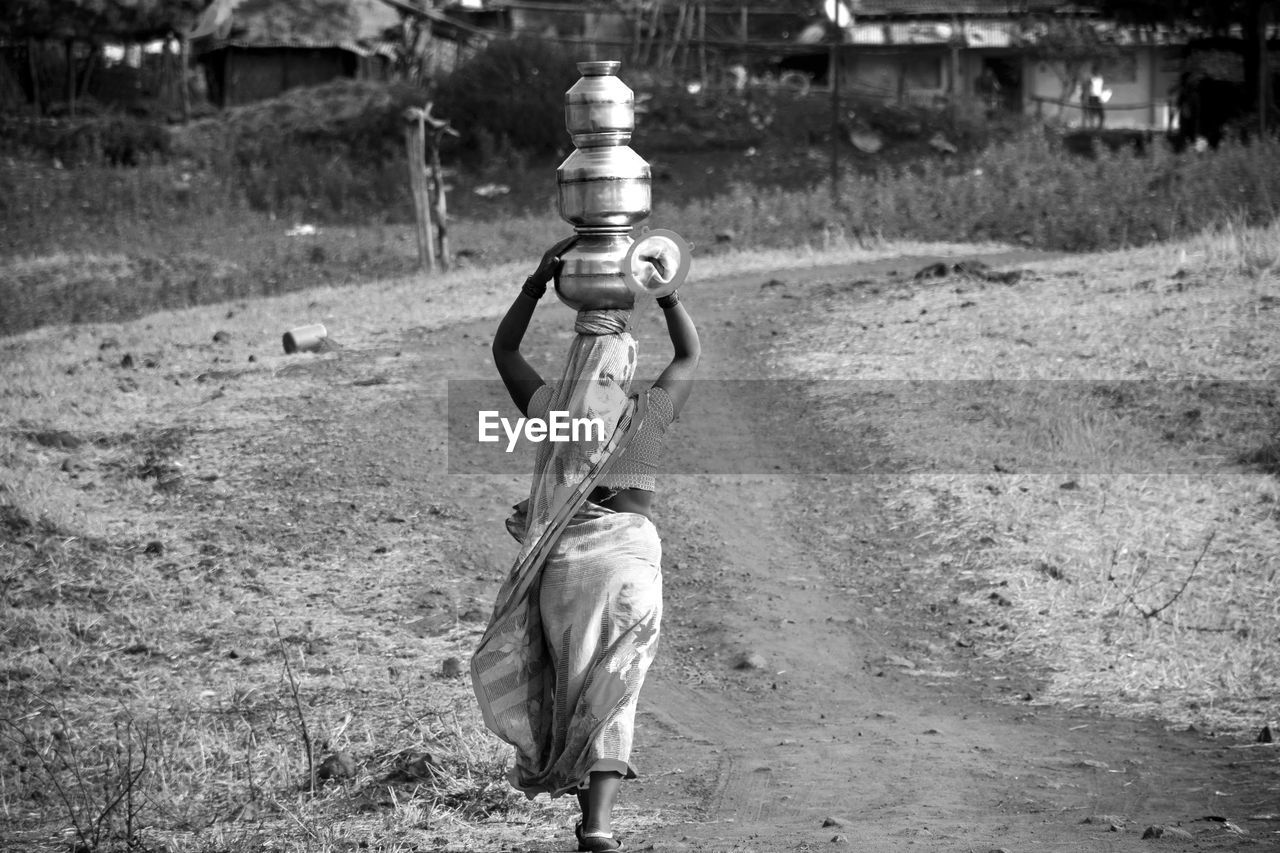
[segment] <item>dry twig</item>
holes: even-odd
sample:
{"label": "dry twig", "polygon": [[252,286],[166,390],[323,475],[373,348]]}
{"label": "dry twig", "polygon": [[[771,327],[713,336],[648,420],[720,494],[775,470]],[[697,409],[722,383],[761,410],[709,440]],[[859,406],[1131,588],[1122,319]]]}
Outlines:
{"label": "dry twig", "polygon": [[309,791],[313,796],[316,792],[317,778],[316,773],[314,752],[304,713],[302,707],[297,683],[292,671],[287,650],[284,644],[277,621],[274,622],[276,634],[283,658],[285,670],[289,683],[294,704],[299,720],[301,735],[306,753],[309,784]]}
{"label": "dry twig", "polygon": [[1208,549],[1218,532],[1214,530],[1207,536],[1200,553],[1197,557],[1179,589],[1166,601],[1161,605],[1150,608],[1145,608],[1136,601],[1132,592],[1127,594],[1127,599],[1142,616],[1146,620],[1158,617],[1160,613],[1175,603],[1187,588],[1195,575]]}

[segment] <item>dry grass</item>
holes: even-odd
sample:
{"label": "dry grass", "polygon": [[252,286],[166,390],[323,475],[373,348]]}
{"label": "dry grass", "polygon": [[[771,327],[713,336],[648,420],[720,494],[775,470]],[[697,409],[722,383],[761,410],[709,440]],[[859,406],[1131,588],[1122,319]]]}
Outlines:
{"label": "dry grass", "polygon": [[1049,670],[1045,699],[1125,713],[1148,713],[1173,721],[1234,733],[1255,733],[1274,711],[1280,618],[1275,592],[1280,564],[1276,547],[1280,492],[1272,477],[1226,473],[1194,476],[1093,476],[1077,478],[1074,490],[1062,490],[1063,476],[918,476],[899,486],[897,506],[905,525],[926,532],[944,551],[941,562],[964,606],[987,617],[975,633],[987,640],[985,654],[995,658],[1017,653]]}
{"label": "dry grass", "polygon": [[[437,633],[418,631],[394,615],[413,610],[393,592],[458,554],[443,551],[437,525],[449,523],[449,507],[419,509],[377,565],[380,598],[352,596],[351,549],[367,545],[339,524],[327,541],[302,524],[309,499],[289,484],[313,471],[304,443],[289,444],[288,415],[310,404],[344,366],[341,351],[300,360],[279,355],[282,331],[307,322],[325,322],[332,339],[375,372],[403,338],[501,312],[526,267],[514,264],[426,279],[412,277],[187,309],[130,322],[47,328],[0,341],[0,667],[5,675],[0,806],[4,842],[27,849],[63,848],[75,821],[122,847],[131,824],[153,848],[198,851],[398,849],[471,850],[562,841],[574,809],[566,803],[525,802],[501,780],[506,754],[481,728],[466,680],[441,675],[446,658],[466,659],[481,625],[460,619]],[[1095,677],[1104,658],[1129,702],[1214,700],[1212,720],[1226,720],[1223,703],[1273,688],[1276,608],[1263,532],[1276,526],[1276,493],[1263,476],[1229,470],[1173,480],[1084,472],[1075,491],[1059,491],[1055,477],[938,475],[902,480],[895,498],[905,518],[938,540],[982,593],[1008,579],[1016,642],[989,648],[1057,656],[1063,667],[1052,688],[1066,701],[1086,701],[1081,679],[1106,694],[1114,682]],[[1017,289],[968,285],[983,311],[981,321],[945,287],[865,304],[846,316],[834,305],[826,326],[778,354],[784,371],[865,378],[1092,376],[1069,354],[1084,346],[1099,376],[1156,376],[1268,377],[1276,342],[1265,334],[1267,278],[1169,277],[1178,246],[1088,260],[1090,276],[1069,276],[1070,261],[1041,267],[1040,281]],[[1104,460],[1118,431],[1129,448],[1145,443],[1144,426],[1119,409],[1033,429],[1006,428],[1015,455],[1043,463],[1090,448]],[[696,268],[701,277],[917,253],[958,257],[973,247],[887,244],[860,250],[834,241],[827,254],[810,250],[717,256]],[[302,722],[320,757],[341,751],[356,757],[356,775],[310,794]],[[366,484],[350,487],[348,499],[367,514],[406,513],[400,501]],[[913,429],[939,432],[902,399],[897,424],[908,460]],[[980,422],[936,451],[962,460],[986,439]],[[445,377],[422,375],[411,389],[393,384],[379,388],[380,399],[440,391]],[[906,347],[898,339],[904,317],[949,317],[924,335]],[[1035,396],[1012,397],[1005,420],[1016,426],[1039,410]],[[1031,364],[1013,339],[1027,333],[1045,341],[1046,359]],[[666,817],[623,811],[618,824],[626,834]],[[1197,572],[1173,604],[1148,619],[1137,613],[1174,596],[1193,564]],[[140,770],[131,807],[111,806],[131,772]],[[1133,310],[1140,346],[1109,320]],[[1041,558],[1061,568],[1065,582],[1025,564]],[[838,360],[849,322],[868,326]],[[1199,244],[1184,248],[1199,265],[1212,262]],[[1080,331],[1072,336],[1054,334],[1069,315]],[[1211,436],[1189,437],[1225,454],[1224,443]],[[1062,649],[1062,635],[1101,638]],[[1160,285],[1119,284],[1161,275]],[[1192,371],[1172,369],[1188,353]],[[1209,531],[1215,540],[1195,565]]]}
{"label": "dry grass", "polygon": [[[458,546],[438,531],[450,509],[411,511],[369,484],[367,471],[353,472],[347,500],[407,517],[401,539],[376,564],[384,591],[376,607],[352,592],[352,550],[365,545],[356,533],[305,527],[299,516],[313,499],[296,491],[312,469],[297,448],[315,439],[310,428],[291,445],[287,411],[336,386],[333,373],[358,363],[376,371],[406,339],[503,311],[527,267],[510,264],[427,279],[417,276],[187,309],[125,322],[49,327],[0,340],[0,664],[5,686],[0,752],[10,770],[0,775],[0,838],[28,850],[60,846],[77,834],[104,849],[136,843],[183,851],[346,850],[363,841],[381,849],[473,850],[562,841],[575,809],[565,802],[526,802],[505,784],[506,751],[482,729],[467,679],[441,676],[442,661],[467,658],[483,623],[461,619],[441,632],[422,632],[395,615],[416,609],[398,598],[422,587],[422,560],[443,570]],[[699,266],[700,276],[889,256],[908,250],[955,256],[965,247],[916,245],[853,249],[834,242],[827,253],[808,250],[718,256]],[[340,751],[356,757],[356,776],[311,793],[302,722],[319,759]],[[338,351],[299,358],[282,355],[282,331],[315,320],[327,324]],[[383,385],[378,397],[390,405],[406,394],[443,394],[444,376],[422,375],[411,387]],[[124,268],[121,257],[79,258],[68,255],[14,263]],[[630,834],[661,817],[622,808],[618,826]],[[462,593],[445,589],[458,611],[468,606]]]}
{"label": "dry grass", "polygon": [[1275,277],[1280,271],[1280,219],[1265,228],[1251,228],[1238,223],[1230,223],[1209,231],[1193,243],[1206,257],[1210,266],[1254,278]]}
{"label": "dry grass", "polygon": [[[841,375],[863,379],[953,380],[958,379],[1124,379],[1157,380],[1202,378],[1273,379],[1278,345],[1274,331],[1275,275],[1240,275],[1245,253],[1209,255],[1208,247],[1226,244],[1221,238],[1209,236],[1188,242],[1094,256],[1086,263],[1076,256],[1033,265],[1020,286],[1002,286],[961,278],[895,296],[887,304],[844,310],[826,328],[807,330],[816,354],[804,362],[812,371],[829,366]],[[1242,245],[1264,246],[1273,228],[1249,232]]]}
{"label": "dry grass", "polygon": [[[513,822],[550,837],[566,822],[564,807],[524,803],[501,782],[506,752],[483,733],[463,680],[440,677],[440,660],[467,654],[476,627],[463,624],[441,635],[406,639],[402,630],[388,630],[377,612],[298,610],[317,591],[298,588],[280,554],[259,540],[201,529],[179,537],[157,534],[167,544],[162,557],[147,553],[143,542],[163,525],[198,527],[198,515],[177,514],[161,483],[104,483],[120,516],[99,505],[110,539],[82,533],[76,513],[59,511],[70,503],[28,468],[0,491],[9,526],[2,546],[3,628],[0,633],[6,676],[3,750],[8,768],[0,794],[7,844],[40,850],[71,829],[102,823],[98,850],[127,846],[123,816],[109,807],[127,788],[137,804],[136,843],[182,850],[344,850],[371,839],[389,849],[474,849],[473,843],[494,844]],[[299,730],[304,720],[319,759],[340,751],[358,757],[356,776],[309,795],[308,765]],[[122,750],[131,753],[136,785],[119,783]],[[9,448],[5,468],[40,465]],[[307,564],[307,575],[321,578],[335,554]],[[113,465],[81,455],[77,465],[109,472]],[[131,467],[152,457],[144,452],[121,452]],[[503,825],[485,825],[492,815],[503,815]]]}
{"label": "dry grass", "polygon": [[[975,631],[989,657],[1020,655],[1047,672],[1046,700],[1148,714],[1221,731],[1254,732],[1275,713],[1280,684],[1280,492],[1276,479],[1279,340],[1275,256],[1278,224],[1264,229],[1224,228],[1183,244],[1038,264],[1016,287],[957,279],[872,302],[822,304],[822,325],[778,348],[779,370],[806,377],[894,381],[819,383],[825,418],[835,427],[856,422],[876,426],[908,472],[883,480],[903,526],[936,543],[943,554],[921,570],[923,584],[940,585],[981,619]],[[867,387],[880,389],[879,404],[865,405]]]}

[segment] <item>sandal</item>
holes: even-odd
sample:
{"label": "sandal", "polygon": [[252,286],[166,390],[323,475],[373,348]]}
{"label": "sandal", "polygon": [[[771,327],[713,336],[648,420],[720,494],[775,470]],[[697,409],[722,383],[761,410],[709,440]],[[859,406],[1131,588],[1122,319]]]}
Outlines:
{"label": "sandal", "polygon": [[578,822],[575,826],[575,834],[578,844],[578,850],[582,853],[608,853],[622,848],[622,843],[610,833],[602,833],[598,832],[584,833],[582,827],[582,823]]}

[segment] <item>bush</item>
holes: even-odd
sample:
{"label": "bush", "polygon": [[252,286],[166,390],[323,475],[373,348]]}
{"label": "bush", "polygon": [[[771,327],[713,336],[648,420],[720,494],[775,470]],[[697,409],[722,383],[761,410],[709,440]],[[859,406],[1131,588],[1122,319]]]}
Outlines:
{"label": "bush", "polygon": [[276,98],[236,108],[182,129],[175,147],[198,164],[229,175],[251,207],[273,213],[304,213],[314,219],[386,218],[411,216],[405,166],[404,113],[407,108],[424,106],[429,98],[424,90],[412,85],[343,79],[317,86],[290,90]]}
{"label": "bush", "polygon": [[170,154],[170,132],[164,123],[113,113],[105,113],[76,119],[0,117],[0,139],[5,139],[5,148],[10,151],[59,161],[66,166],[96,165],[131,166],[164,161]]}
{"label": "bush", "polygon": [[843,207],[835,209],[826,188],[798,190],[738,187],[723,197],[690,203],[675,211],[656,201],[653,219],[681,223],[681,232],[696,243],[713,243],[717,233],[731,231],[739,244],[766,246],[822,242],[833,233],[895,239],[1004,242],[1057,250],[1090,251],[1128,247],[1185,236],[1228,222],[1244,225],[1267,224],[1280,215],[1280,140],[1256,141],[1250,145],[1225,144],[1215,152],[1175,154],[1162,144],[1151,145],[1145,154],[1099,147],[1089,159],[1068,154],[1059,138],[1036,131],[988,148],[963,163],[931,159],[874,175],[846,175],[842,183]]}
{"label": "bush", "polygon": [[494,40],[440,83],[435,93],[435,114],[448,120],[459,131],[458,154],[473,164],[506,149],[531,155],[545,155],[569,150],[571,143],[564,124],[564,93],[579,79],[575,59],[563,47],[536,39]]}
{"label": "bush", "polygon": [[178,150],[204,163],[219,163],[229,154],[237,166],[272,165],[288,161],[296,148],[310,148],[350,157],[355,163],[382,161],[403,155],[404,109],[426,105],[427,93],[409,84],[343,79],[316,86],[291,89],[275,98],[227,110],[218,116],[196,122],[179,132]]}

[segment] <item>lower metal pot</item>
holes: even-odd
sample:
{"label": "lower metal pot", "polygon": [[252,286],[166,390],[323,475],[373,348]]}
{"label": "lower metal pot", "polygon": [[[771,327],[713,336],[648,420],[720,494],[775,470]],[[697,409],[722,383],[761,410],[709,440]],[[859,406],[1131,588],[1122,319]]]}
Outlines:
{"label": "lower metal pot", "polygon": [[625,231],[619,232],[583,233],[580,240],[563,256],[561,269],[555,283],[557,295],[562,302],[574,310],[593,309],[631,309],[635,302],[635,295],[625,282],[622,264],[633,241]]}

